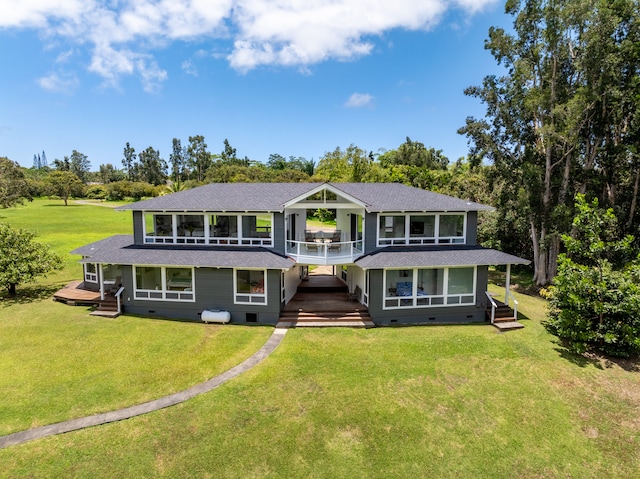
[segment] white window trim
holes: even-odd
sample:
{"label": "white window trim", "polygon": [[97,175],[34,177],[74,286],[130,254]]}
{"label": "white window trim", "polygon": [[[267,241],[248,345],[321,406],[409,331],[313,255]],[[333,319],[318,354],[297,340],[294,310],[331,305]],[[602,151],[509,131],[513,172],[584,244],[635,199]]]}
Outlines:
{"label": "white window trim", "polygon": [[[234,304],[262,306],[268,306],[268,292],[267,288],[268,278],[268,270],[263,268],[233,268],[233,292]],[[240,271],[262,271],[264,279],[264,293],[242,293],[237,291],[237,272]],[[239,296],[249,296],[249,301],[242,301],[238,300]],[[253,299],[260,299],[261,297],[265,301],[253,301]]]}
{"label": "white window trim", "polygon": [[[169,265],[165,266],[153,265],[134,265],[132,268],[133,272],[134,300],[151,301],[180,302],[196,302],[195,289],[195,268],[190,266],[181,266]],[[191,291],[173,291],[167,289],[166,272],[166,268],[181,269],[187,269],[191,270]],[[161,289],[155,290],[150,290],[138,288],[136,267],[140,267],[161,268]],[[167,298],[167,293],[172,294],[177,294],[178,298]],[[192,298],[181,299],[181,295],[188,296]]]}
{"label": "white window trim", "polygon": [[[241,213],[209,212],[181,212],[177,213],[156,211],[142,211],[143,240],[145,244],[156,244],[201,245],[205,246],[210,245],[241,246],[260,246],[270,248],[274,248],[274,214],[257,212],[240,214]],[[265,238],[258,238],[244,237],[242,229],[242,219],[246,216],[261,216],[264,215],[270,215],[271,228],[269,237]],[[238,232],[237,237],[216,237],[210,235],[211,223],[211,215],[226,216],[237,216]],[[204,236],[179,236],[177,230],[177,215],[186,216],[204,216]],[[157,236],[148,234],[147,227],[146,215],[166,215],[171,216],[172,232],[172,236]]]}
{"label": "white window trim", "polygon": [[365,285],[364,283],[363,298],[363,305],[367,306],[368,308],[369,304],[369,299],[370,277],[370,270],[366,269],[364,273],[365,279],[364,277]]}
{"label": "white window trim", "polygon": [[[97,263],[84,263],[83,266],[84,280],[85,282],[98,284],[98,276],[99,272],[98,265]],[[89,264],[93,264],[95,268],[95,273],[91,273],[87,271],[87,265]]]}
{"label": "white window trim", "polygon": [[[409,268],[385,268],[383,271],[383,293],[382,310],[400,310],[430,308],[455,307],[473,306],[476,304],[477,276],[477,265],[460,265],[462,266],[448,267],[420,268],[419,267]],[[418,271],[428,269],[444,269],[443,286],[443,295],[417,296],[418,282]],[[412,296],[388,296],[387,271],[398,271],[401,270],[408,270],[412,272]],[[448,287],[449,269],[461,269],[463,268],[473,268],[473,281],[472,294],[448,294]],[[425,299],[430,298],[443,298],[443,304],[417,304],[419,298]],[[456,303],[448,303],[448,299],[457,297],[468,296],[473,296],[472,301],[465,303],[460,302]],[[397,301],[397,306],[387,306],[387,301]],[[401,301],[411,301],[410,305],[401,306]]]}
{"label": "white window trim", "polygon": [[[445,213],[429,212],[419,212],[401,213],[386,212],[384,213],[378,213],[377,217],[376,232],[376,241],[377,247],[382,247],[398,245],[406,245],[411,246],[429,244],[427,245],[466,244],[467,232],[467,223],[468,217],[467,212],[449,212]],[[410,216],[426,216],[431,215],[435,216],[434,237],[410,237]],[[380,222],[382,217],[390,217],[393,216],[405,216],[404,229],[404,237],[392,238],[380,238]],[[462,236],[454,236],[440,237],[439,231],[440,227],[440,217],[445,216],[458,216],[463,214],[463,232]]]}

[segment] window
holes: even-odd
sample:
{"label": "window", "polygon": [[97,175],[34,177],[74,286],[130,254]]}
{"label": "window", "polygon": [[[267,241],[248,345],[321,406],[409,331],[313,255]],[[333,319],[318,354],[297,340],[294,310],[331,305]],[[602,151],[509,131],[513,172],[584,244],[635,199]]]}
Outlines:
{"label": "window", "polygon": [[424,215],[420,216],[416,215],[411,215],[409,221],[410,221],[409,236],[409,244],[432,244],[436,242],[435,235],[436,215]]}
{"label": "window", "polygon": [[475,303],[475,298],[474,294],[475,288],[475,276],[473,267],[469,267],[465,268],[449,268],[448,275],[448,289],[447,304],[471,304]]}
{"label": "window", "polygon": [[256,270],[238,269],[233,271],[235,275],[234,290],[235,303],[246,304],[267,304],[266,287],[266,270]]}
{"label": "window", "polygon": [[450,305],[475,304],[476,267],[471,267],[449,268],[419,268],[399,270],[385,270],[384,281],[385,288],[384,309],[445,306]]}
{"label": "window", "polygon": [[466,214],[433,213],[429,214],[379,215],[378,246],[397,245],[443,244],[464,244],[466,231]]}
{"label": "window", "polygon": [[178,301],[195,301],[194,290],[193,268],[166,267],[144,266],[134,266],[134,273],[135,280],[134,291],[134,295],[135,299]]}
{"label": "window", "polygon": [[179,214],[181,215],[176,215],[177,235],[177,243],[190,244],[205,244],[205,215]]}
{"label": "window", "polygon": [[97,283],[98,281],[97,268],[97,264],[95,263],[85,263],[84,266],[84,278],[86,282]]}
{"label": "window", "polygon": [[215,244],[238,244],[238,227],[237,216],[225,215],[214,215],[216,214],[210,216],[210,243]]}
{"label": "window", "polygon": [[405,215],[387,216],[381,215],[379,219],[379,244],[382,245],[405,244]]}
{"label": "window", "polygon": [[145,242],[152,243],[166,243],[164,242],[172,243],[173,230],[172,215],[166,214],[145,213],[144,217],[145,233]]}
{"label": "window", "polygon": [[439,228],[438,243],[464,243],[464,214],[457,214],[455,215],[440,215],[439,220]]}
{"label": "window", "polygon": [[242,215],[242,235],[244,239],[241,244],[248,245],[271,245],[272,219],[272,214],[263,214],[261,215]]}

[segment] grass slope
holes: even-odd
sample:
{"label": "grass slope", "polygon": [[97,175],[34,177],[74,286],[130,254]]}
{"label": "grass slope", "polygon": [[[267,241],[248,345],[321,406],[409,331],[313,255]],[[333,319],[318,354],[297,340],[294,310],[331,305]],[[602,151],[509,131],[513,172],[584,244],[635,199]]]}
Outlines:
{"label": "grass slope", "polygon": [[[544,303],[540,298],[518,295],[526,329],[503,334],[488,326],[466,326],[386,328],[367,330],[291,330],[277,350],[259,366],[217,389],[178,406],[133,419],[0,450],[0,477],[62,477],[361,478],[568,478],[636,478],[640,469],[640,380],[635,362],[613,363],[570,355],[547,334],[540,322],[544,314]],[[83,318],[45,322],[27,319],[35,305],[6,304],[16,328],[12,341],[24,341],[13,353],[3,356],[2,369],[18,367],[30,351],[55,361],[55,351],[67,351],[84,342],[99,345],[98,337],[110,346],[78,351],[67,368],[81,370],[91,361],[101,364],[86,379],[106,375],[103,387],[120,389],[119,400],[146,389],[135,383],[157,375],[157,385],[173,361],[162,359],[163,354],[175,354],[181,372],[168,375],[173,380],[182,374],[197,377],[204,362],[190,360],[199,337],[187,327],[201,326],[124,317],[121,323]],[[121,368],[136,360],[136,351],[147,341],[151,341],[147,359],[131,365],[129,384],[107,367],[122,354]],[[47,351],[47,341],[33,345],[20,337],[39,330],[42,338],[70,338]],[[56,393],[22,408],[42,417],[50,408],[44,403],[56,401]],[[65,379],[49,372],[41,379],[65,398]],[[233,337],[265,328],[220,328]],[[69,380],[77,394],[83,394],[87,383],[80,377]],[[100,407],[87,404],[101,394],[88,394],[74,402],[82,407]],[[40,365],[33,361],[16,375],[30,377]],[[212,350],[224,346],[224,338],[215,336],[207,344]],[[11,394],[0,387],[0,404],[9,403]],[[190,336],[186,350],[178,352],[185,336]],[[240,342],[250,349],[251,338]],[[117,355],[102,351],[116,347]],[[220,360],[212,358],[214,369]],[[75,371],[66,375],[83,376]]]}

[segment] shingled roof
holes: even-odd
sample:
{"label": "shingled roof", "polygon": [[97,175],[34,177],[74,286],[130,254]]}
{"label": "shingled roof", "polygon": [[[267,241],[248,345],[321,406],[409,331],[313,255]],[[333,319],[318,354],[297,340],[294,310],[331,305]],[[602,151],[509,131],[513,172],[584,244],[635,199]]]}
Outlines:
{"label": "shingled roof", "polygon": [[295,264],[292,260],[277,254],[264,248],[256,247],[247,248],[233,247],[182,246],[178,248],[172,245],[134,245],[133,235],[115,235],[73,250],[71,253],[85,256],[81,263],[102,263],[132,265],[194,266],[199,267],[226,268],[249,268],[288,269]]}
{"label": "shingled roof", "polygon": [[[283,211],[285,204],[323,185],[323,183],[215,183],[119,207],[118,210],[175,211],[205,211],[238,212]],[[363,203],[369,212],[398,211],[477,211],[494,209],[489,206],[396,183],[325,183],[338,191]]]}
{"label": "shingled roof", "polygon": [[481,265],[530,264],[529,260],[495,250],[471,245],[449,245],[444,246],[386,247],[364,256],[355,261],[357,265],[365,269],[394,268],[432,267]]}

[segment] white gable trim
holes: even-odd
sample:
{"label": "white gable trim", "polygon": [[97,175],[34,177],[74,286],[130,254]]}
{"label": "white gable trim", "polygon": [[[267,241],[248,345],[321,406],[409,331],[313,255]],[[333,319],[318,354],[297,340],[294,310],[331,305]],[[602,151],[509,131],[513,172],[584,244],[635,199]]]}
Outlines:
{"label": "white gable trim", "polygon": [[[284,204],[284,208],[288,208],[294,206],[303,201],[308,197],[322,191],[329,191],[347,200],[352,203],[364,208],[367,206],[364,202],[348,194],[329,183],[324,183],[290,200]],[[327,207],[331,210],[331,203],[326,203]]]}

